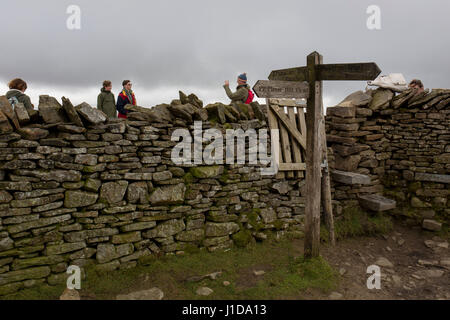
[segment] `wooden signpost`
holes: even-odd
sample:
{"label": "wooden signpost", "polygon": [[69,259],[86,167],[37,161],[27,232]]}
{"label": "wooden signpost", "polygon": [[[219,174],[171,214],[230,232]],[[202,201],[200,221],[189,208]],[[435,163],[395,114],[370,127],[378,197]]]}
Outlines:
{"label": "wooden signpost", "polygon": [[263,80],[258,80],[253,88],[253,90],[259,98],[286,98],[305,99],[309,97],[309,86],[308,82],[277,81]]}
{"label": "wooden signpost", "polygon": [[[320,64],[315,66],[316,76],[317,76],[316,80],[367,80],[374,79],[382,72],[375,63],[350,63],[348,64]],[[297,68],[292,68],[272,71],[269,76],[269,80],[288,81],[308,81],[308,67],[295,67]]]}
{"label": "wooden signpost", "polygon": [[[307,66],[273,71],[270,74],[268,83],[275,81],[291,82],[302,82],[307,81],[309,85],[309,93],[307,102],[306,123],[307,130],[306,137],[306,207],[304,255],[308,258],[319,256],[320,233],[320,211],[321,199],[323,204],[325,219],[329,228],[332,243],[334,243],[334,237],[333,216],[331,210],[331,200],[330,181],[326,158],[326,140],[324,122],[322,95],[322,80],[373,80],[382,72],[375,63],[324,64],[322,56],[316,51],[307,56]],[[321,176],[322,160],[324,159],[323,173]]]}

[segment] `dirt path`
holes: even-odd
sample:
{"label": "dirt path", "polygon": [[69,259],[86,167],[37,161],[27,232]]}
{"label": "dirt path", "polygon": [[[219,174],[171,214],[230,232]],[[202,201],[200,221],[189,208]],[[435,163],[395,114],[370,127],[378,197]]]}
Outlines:
{"label": "dirt path", "polygon": [[[377,237],[350,239],[339,242],[336,248],[327,247],[322,250],[322,256],[343,276],[338,291],[344,299],[450,299],[450,256],[448,246],[448,241],[423,231],[417,227],[407,227],[397,222],[393,231],[389,234]],[[374,265],[381,256],[389,261],[382,263],[378,263],[381,269],[381,290],[369,290],[366,283],[369,276],[366,272],[369,265]],[[330,297],[319,294],[313,298],[326,299]],[[390,262],[393,266],[388,266]],[[299,252],[303,249],[299,248]]]}

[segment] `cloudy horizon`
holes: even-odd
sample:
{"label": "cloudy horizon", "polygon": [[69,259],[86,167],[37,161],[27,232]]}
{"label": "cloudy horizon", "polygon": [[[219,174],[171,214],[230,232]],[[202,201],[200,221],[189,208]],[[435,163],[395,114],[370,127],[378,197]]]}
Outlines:
{"label": "cloudy horizon", "polygon": [[[125,2],[99,0],[57,1],[44,0],[33,2],[20,0],[3,4],[4,12],[20,12],[2,17],[0,25],[6,45],[0,61],[0,80],[6,93],[8,80],[19,76],[28,82],[28,93],[37,108],[40,94],[48,94],[60,98],[65,95],[75,104],[85,101],[94,106],[103,80],[112,80],[116,97],[123,79],[131,79],[139,105],[150,107],[160,103],[167,103],[178,97],[178,90],[196,94],[206,103],[228,101],[222,86],[226,79],[234,86],[238,73],[247,72],[251,87],[258,79],[266,79],[271,70],[306,65],[306,55],[316,50],[324,56],[324,63],[363,62],[376,61],[383,74],[402,73],[406,79],[421,78],[427,88],[450,88],[448,54],[450,45],[446,32],[450,30],[450,22],[447,18],[450,2],[443,0],[432,0],[427,2],[346,0],[340,1],[327,0],[319,2],[286,0],[276,1],[231,1],[224,2],[200,0],[184,1],[145,1],[132,0]],[[345,82],[330,82],[324,83],[324,106],[334,105],[355,90],[363,90],[366,86],[365,81]],[[366,25],[368,6],[375,4],[381,8],[381,30],[369,30]],[[65,24],[69,16],[66,12],[69,5],[77,5],[81,10],[81,30],[69,30]]]}

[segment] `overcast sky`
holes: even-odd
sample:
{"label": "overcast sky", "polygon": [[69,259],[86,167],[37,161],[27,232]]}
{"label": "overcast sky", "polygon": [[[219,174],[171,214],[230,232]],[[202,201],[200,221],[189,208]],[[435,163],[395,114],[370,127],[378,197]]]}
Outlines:
{"label": "overcast sky", "polygon": [[[306,65],[306,55],[315,50],[324,55],[324,63],[376,62],[384,74],[403,73],[406,79],[421,78],[427,88],[450,88],[449,38],[450,24],[450,0],[411,1],[401,0],[325,0],[321,1],[285,0],[270,1],[262,0],[150,0],[104,1],[66,0],[2,0],[2,15],[0,22],[2,49],[0,64],[0,80],[5,92],[8,80],[19,76],[28,82],[28,93],[37,107],[39,94],[49,94],[57,97],[66,96],[75,104],[85,101],[94,105],[103,79],[113,80],[113,90],[116,96],[124,79],[132,80],[139,105],[148,107],[177,98],[180,89],[188,93],[194,92],[206,103],[228,100],[221,85],[228,79],[234,85],[238,73],[247,72],[251,87],[258,79],[266,79],[271,70]],[[326,82],[324,94],[325,106],[333,105],[352,92],[366,87],[365,81],[351,82]],[[381,10],[381,30],[369,30],[365,24],[369,16],[366,12],[368,5],[378,5]],[[65,12],[70,5],[78,5],[81,10],[81,30],[69,30],[65,24],[70,15]]]}

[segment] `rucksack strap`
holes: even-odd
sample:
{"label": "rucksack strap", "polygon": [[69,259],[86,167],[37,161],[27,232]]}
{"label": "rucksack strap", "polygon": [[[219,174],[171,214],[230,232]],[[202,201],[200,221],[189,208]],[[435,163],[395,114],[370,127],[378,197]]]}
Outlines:
{"label": "rucksack strap", "polygon": [[12,107],[13,105],[13,107],[20,102],[18,101],[17,97],[14,96],[8,99],[8,100]]}

